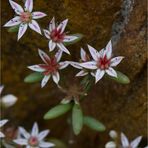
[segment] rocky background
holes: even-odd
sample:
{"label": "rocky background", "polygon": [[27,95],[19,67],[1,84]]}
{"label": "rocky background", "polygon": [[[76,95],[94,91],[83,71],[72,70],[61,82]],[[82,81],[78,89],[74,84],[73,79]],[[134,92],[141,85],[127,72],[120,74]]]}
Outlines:
{"label": "rocky background", "polygon": [[[110,129],[114,129],[120,132],[123,131],[131,139],[132,139],[142,134],[146,140],[147,130],[147,98],[146,94],[147,82],[147,71],[146,26],[146,0],[84,0],[34,0],[34,10],[39,10],[49,15],[39,21],[41,28],[47,28],[49,22],[55,15],[56,20],[60,22],[66,18],[70,19],[66,30],[72,33],[80,33],[84,34],[84,38],[79,43],[69,46],[71,56],[66,55],[63,59],[74,60],[78,60],[79,58],[80,47],[84,47],[86,50],[86,42],[98,49],[103,48],[111,38],[114,44],[114,55],[122,55],[126,57],[117,69],[129,76],[131,83],[127,85],[122,85],[108,79],[104,78],[92,88],[85,100],[81,104],[85,115],[90,115],[96,118],[105,124],[107,128],[106,132],[100,133],[93,131],[86,127],[84,127],[80,135],[76,137],[73,137],[74,143],[68,146],[70,148],[103,148],[106,142],[109,140],[108,133]],[[52,107],[58,103],[64,96],[57,88],[51,80],[45,88],[41,89],[39,83],[33,84],[27,84],[23,82],[24,77],[32,72],[26,68],[29,65],[40,63],[40,59],[36,50],[40,48],[47,52],[48,52],[48,41],[43,37],[33,31],[29,30],[19,42],[17,42],[17,33],[8,33],[6,28],[1,27],[1,76],[2,82],[5,86],[3,94],[12,93],[16,95],[19,99],[15,106],[12,107],[8,110],[3,110],[3,116],[11,121],[9,125],[14,126],[21,125],[26,127],[26,129],[30,129],[34,121],[38,122],[41,129],[50,128],[51,132],[50,136],[58,138],[64,141],[68,141],[71,135],[69,127],[66,120],[67,118],[67,114],[57,119],[48,121],[43,120],[43,115]],[[15,15],[9,4],[8,0],[1,2],[1,26]],[[72,85],[77,70],[73,70],[72,68],[68,68],[67,71],[62,71],[61,76],[66,76],[67,84]],[[22,4],[22,0],[17,0],[18,3]]]}

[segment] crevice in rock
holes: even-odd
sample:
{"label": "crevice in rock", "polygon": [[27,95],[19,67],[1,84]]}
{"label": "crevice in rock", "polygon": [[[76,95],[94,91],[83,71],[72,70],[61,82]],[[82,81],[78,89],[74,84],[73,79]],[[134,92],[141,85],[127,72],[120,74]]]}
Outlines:
{"label": "crevice in rock", "polygon": [[121,35],[124,31],[125,28],[129,21],[131,12],[132,12],[134,4],[134,0],[123,0],[122,6],[121,7],[121,11],[119,13],[119,18],[113,23],[112,28],[112,37],[113,45],[117,45],[116,44],[119,40],[121,36]]}

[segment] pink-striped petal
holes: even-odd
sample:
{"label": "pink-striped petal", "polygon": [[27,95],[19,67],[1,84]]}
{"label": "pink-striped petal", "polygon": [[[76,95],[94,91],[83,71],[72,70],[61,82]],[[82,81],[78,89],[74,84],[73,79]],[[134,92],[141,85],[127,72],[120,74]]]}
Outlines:
{"label": "pink-striped petal", "polygon": [[82,47],[80,53],[80,54],[82,61],[85,61],[83,62],[87,61],[86,57],[86,53]]}
{"label": "pink-striped petal", "polygon": [[39,141],[43,140],[49,133],[49,130],[45,130],[41,132],[40,132],[38,136]]}
{"label": "pink-striped petal", "polygon": [[107,45],[105,49],[105,55],[106,55],[108,59],[110,59],[112,55],[112,45],[111,40],[110,40]]}
{"label": "pink-striped petal", "polygon": [[19,131],[21,135],[22,135],[27,139],[29,139],[30,135],[23,127],[19,127]]}
{"label": "pink-striped petal", "polygon": [[98,51],[92,47],[93,46],[88,45],[88,48],[93,59],[96,61],[98,60]]}
{"label": "pink-striped petal", "polygon": [[52,75],[46,75],[48,76],[45,75],[41,82],[41,87],[43,88],[47,83],[51,76]]}
{"label": "pink-striped petal", "polygon": [[61,59],[63,51],[62,50],[58,50],[58,52],[56,52],[55,57],[57,60],[58,63]]}
{"label": "pink-striped petal", "polygon": [[38,24],[35,20],[32,20],[30,24],[29,22],[29,27],[33,30],[40,34],[42,34],[41,31],[41,30]]}
{"label": "pink-striped petal", "polygon": [[95,83],[96,83],[104,76],[105,72],[106,71],[102,70],[98,69],[96,72],[95,77]]}
{"label": "pink-striped petal", "polygon": [[54,50],[56,46],[56,43],[51,40],[50,40],[48,44],[49,48],[49,50],[50,52]]}
{"label": "pink-striped petal", "polygon": [[69,64],[74,67],[78,69],[83,69],[81,65],[80,67],[80,63],[71,61],[69,61]]}
{"label": "pink-striped petal", "polygon": [[53,17],[49,24],[49,28],[50,32],[55,29],[55,18]]}
{"label": "pink-striped petal", "polygon": [[43,61],[47,64],[49,63],[50,59],[50,58],[45,52],[40,49],[38,49],[39,56],[40,56]]}
{"label": "pink-striped petal", "polygon": [[1,131],[0,134],[0,138],[4,138],[5,136]]}
{"label": "pink-striped petal", "polygon": [[106,71],[107,74],[113,77],[117,77],[117,73],[116,72],[113,68],[109,67]]}
{"label": "pink-striped petal", "polygon": [[32,12],[33,8],[33,0],[26,0],[25,5],[25,10],[31,12]]}
{"label": "pink-striped petal", "polygon": [[25,139],[19,138],[21,139],[17,139],[13,140],[13,142],[19,145],[27,145],[28,143],[28,141],[29,140]]}
{"label": "pink-striped petal", "polygon": [[40,147],[43,148],[48,148],[56,146],[55,145],[55,144],[48,142],[41,141],[39,144]]}
{"label": "pink-striped petal", "polygon": [[64,38],[63,42],[71,42],[77,39],[79,37],[76,36],[68,35],[67,34]]}
{"label": "pink-striped petal", "polygon": [[82,63],[79,65],[87,69],[97,69],[96,62],[95,61],[92,61],[88,62]]}
{"label": "pink-striped petal", "polygon": [[50,39],[50,32],[48,30],[44,29],[43,31],[46,38],[49,39]]}
{"label": "pink-striped petal", "polygon": [[44,72],[45,70],[38,65],[31,65],[33,66],[28,66],[29,69],[37,72]]}
{"label": "pink-striped petal", "polygon": [[137,148],[142,138],[142,136],[140,136],[138,137],[131,142],[130,144],[131,148]]}
{"label": "pink-striped petal", "polygon": [[45,13],[41,12],[33,12],[32,14],[32,18],[35,19],[43,18],[43,17],[47,16]]}
{"label": "pink-striped petal", "polygon": [[76,74],[77,77],[82,76],[84,76],[88,74],[88,72],[83,70],[82,70]]}
{"label": "pink-striped petal", "polygon": [[57,85],[60,79],[60,77],[59,72],[56,72],[56,73],[52,75],[53,80]]}
{"label": "pink-striped petal", "polygon": [[63,69],[67,67],[69,64],[69,62],[67,61],[63,61],[65,62],[60,62],[59,65],[60,65],[59,69]]}
{"label": "pink-striped petal", "polygon": [[37,136],[39,132],[38,124],[35,122],[34,124],[31,132],[31,136]]}
{"label": "pink-striped petal", "polygon": [[113,59],[112,57],[110,66],[114,67],[115,66],[116,66],[121,62],[124,57],[123,56],[119,56],[114,58]]}
{"label": "pink-striped petal", "polygon": [[127,147],[129,147],[129,142],[127,138],[124,133],[121,133],[121,140],[122,146],[126,148]]}
{"label": "pink-striped petal", "polygon": [[5,120],[1,120],[0,123],[0,127],[4,126],[8,121],[7,119],[3,119]]}
{"label": "pink-striped petal", "polygon": [[56,45],[60,48],[59,49],[68,54],[70,54],[70,53],[66,47],[61,43],[59,43]]}
{"label": "pink-striped petal", "polygon": [[102,49],[98,52],[98,56],[99,58],[102,57],[103,58],[105,54],[105,52],[104,48]]}
{"label": "pink-striped petal", "polygon": [[23,8],[18,4],[15,2],[11,0],[9,0],[11,6],[18,15],[19,13],[19,15],[23,12],[24,12]]}
{"label": "pink-striped petal", "polygon": [[68,22],[68,19],[67,19],[63,21],[62,21],[57,28],[59,30],[60,28],[61,32],[62,33],[63,33],[65,29]]}
{"label": "pink-striped petal", "polygon": [[28,25],[26,24],[22,24],[24,23],[20,24],[18,34],[18,40],[23,36],[26,31],[28,27]]}
{"label": "pink-striped petal", "polygon": [[9,27],[18,25],[22,22],[21,21],[19,16],[17,16],[7,22],[4,26],[5,27]]}

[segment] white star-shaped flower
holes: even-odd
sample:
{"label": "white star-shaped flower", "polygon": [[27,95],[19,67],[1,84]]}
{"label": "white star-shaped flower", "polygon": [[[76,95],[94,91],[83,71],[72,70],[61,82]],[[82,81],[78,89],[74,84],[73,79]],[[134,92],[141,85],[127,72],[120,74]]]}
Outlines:
{"label": "white star-shaped flower", "polygon": [[138,148],[138,146],[142,138],[142,136],[140,136],[135,139],[131,142],[130,143],[128,139],[123,132],[122,134],[121,132],[121,138],[122,148]]}
{"label": "white star-shaped flower", "polygon": [[88,48],[93,59],[92,61],[82,63],[82,64],[79,65],[83,67],[84,67],[84,68],[92,70],[92,72],[94,72],[95,79],[96,83],[103,77],[105,73],[106,73],[111,76],[113,77],[117,77],[117,73],[116,72],[112,67],[114,67],[118,65],[121,61],[123,58],[123,56],[120,56],[112,58],[112,44],[110,40],[109,43],[107,45],[105,49],[103,49],[100,51],[99,52],[91,46],[89,45],[88,44]]}
{"label": "white star-shaped flower", "polygon": [[[8,121],[9,120],[3,119],[5,120],[0,120],[0,128],[5,125]],[[0,138],[6,137],[5,136],[0,130]]]}
{"label": "white star-shaped flower", "polygon": [[63,21],[62,21],[57,27],[55,23],[55,19],[53,16],[53,18],[49,24],[49,30],[44,29],[44,34],[49,41],[49,51],[53,51],[55,48],[56,47],[57,47],[64,52],[68,53],[66,54],[70,54],[70,53],[66,47],[65,48],[64,43],[71,42],[77,39],[79,37],[72,35],[66,35],[66,33],[64,31],[68,22],[68,19],[67,19]]}
{"label": "white star-shaped flower", "polygon": [[69,65],[69,62],[68,61],[60,62],[60,60],[62,56],[62,51],[60,50],[56,53],[54,57],[50,58],[46,53],[41,50],[38,50],[39,54],[39,55],[44,62],[46,64],[41,64],[29,66],[27,67],[30,69],[37,72],[41,72],[44,76],[44,77],[41,83],[41,87],[44,87],[52,75],[53,81],[57,84],[58,84],[60,79],[60,76],[58,71],[65,68]]}
{"label": "white star-shaped flower", "polygon": [[15,2],[11,0],[9,0],[11,6],[14,10],[16,12],[17,16],[16,16],[5,24],[4,27],[10,27],[19,25],[18,36],[18,40],[23,36],[26,31],[28,27],[28,26],[33,30],[40,34],[41,34],[41,30],[36,20],[37,19],[47,16],[46,15],[45,13],[36,11],[37,12],[32,12],[33,8],[33,0],[26,0],[25,3],[24,9],[18,4]]}
{"label": "white star-shaped flower", "polygon": [[23,127],[19,127],[19,133],[21,137],[20,137],[17,139],[13,140],[16,144],[24,146],[26,146],[26,148],[49,148],[54,146],[54,144],[49,142],[45,142],[44,139],[48,134],[49,132],[49,130],[45,130],[41,132],[39,132],[38,124],[36,123],[34,123],[31,133],[28,133]]}

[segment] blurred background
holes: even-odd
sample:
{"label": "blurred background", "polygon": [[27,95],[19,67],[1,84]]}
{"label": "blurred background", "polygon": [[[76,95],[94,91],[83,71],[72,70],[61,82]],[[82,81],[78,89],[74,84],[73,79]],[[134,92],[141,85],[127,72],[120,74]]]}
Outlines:
{"label": "blurred background", "polygon": [[[147,140],[147,98],[146,94],[147,82],[147,63],[146,34],[146,0],[112,0],[56,0],[34,0],[34,9],[46,13],[48,16],[38,20],[40,27],[46,29],[51,18],[54,16],[58,22],[60,22],[68,17],[69,21],[66,30],[70,33],[81,33],[85,36],[81,41],[68,47],[69,51],[71,52],[71,56],[64,54],[63,60],[71,60],[78,61],[80,57],[80,47],[87,49],[86,45],[87,43],[100,50],[105,46],[111,38],[114,45],[113,55],[121,55],[125,57],[121,64],[116,69],[124,73],[130,78],[131,82],[130,84],[126,85],[119,84],[111,80],[104,78],[92,88],[85,100],[81,104],[85,115],[91,115],[105,124],[107,128],[106,132],[98,133],[86,127],[85,126],[79,136],[75,137],[71,137],[70,126],[66,123],[68,114],[54,120],[45,121],[43,118],[44,114],[52,107],[58,104],[63,99],[64,94],[58,90],[55,84],[50,80],[44,89],[41,88],[39,83],[30,84],[24,83],[24,77],[32,72],[26,68],[27,66],[41,62],[37,52],[38,47],[48,53],[48,42],[46,38],[29,29],[27,31],[21,40],[17,43],[17,33],[8,33],[7,28],[3,28],[3,25],[15,15],[10,5],[8,0],[1,1],[1,2],[1,84],[6,85],[2,95],[11,93],[18,97],[17,103],[13,106],[6,110],[2,110],[2,117],[10,120],[10,122],[6,125],[15,129],[19,125],[23,126],[28,130],[32,128],[34,121],[37,121],[41,130],[46,129],[50,129],[51,131],[49,137],[55,137],[67,142],[71,138],[74,140],[74,144],[69,144],[68,148],[103,148],[105,144],[109,139],[108,132],[112,129],[125,132],[129,140],[141,135]],[[75,78],[76,70],[70,67],[61,72],[61,77],[66,80],[66,85],[73,85],[75,80],[80,82],[81,78]],[[20,4],[24,5],[22,0],[16,0]]]}

